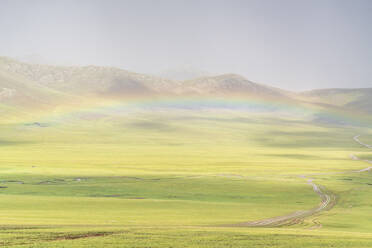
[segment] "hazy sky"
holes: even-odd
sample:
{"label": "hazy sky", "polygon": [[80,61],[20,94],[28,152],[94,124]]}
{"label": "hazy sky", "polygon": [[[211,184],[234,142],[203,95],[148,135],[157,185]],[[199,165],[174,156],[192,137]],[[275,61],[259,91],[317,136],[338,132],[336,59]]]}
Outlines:
{"label": "hazy sky", "polygon": [[90,0],[0,0],[0,55],[44,61],[48,63],[71,64],[91,64],[115,66],[138,72],[155,73],[172,68],[190,66],[214,73],[235,73],[242,74],[250,80],[284,88],[298,90],[314,88],[339,87],[372,87],[372,0],[227,0],[223,1],[213,0],[134,0],[130,1]]}

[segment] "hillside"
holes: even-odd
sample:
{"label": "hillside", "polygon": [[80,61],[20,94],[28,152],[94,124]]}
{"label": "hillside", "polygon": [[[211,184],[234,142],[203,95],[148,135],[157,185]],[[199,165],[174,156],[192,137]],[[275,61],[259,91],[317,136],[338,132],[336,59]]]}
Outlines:
{"label": "hillside", "polygon": [[286,97],[286,93],[282,90],[273,88],[252,82],[239,75],[229,74],[211,77],[204,77],[186,81],[171,80],[132,72],[112,67],[85,66],[81,67],[70,67],[41,65],[24,63],[8,58],[0,57],[0,72],[6,73],[23,79],[34,85],[40,85],[44,87],[66,93],[79,95],[117,96],[175,95],[228,95],[232,94],[268,97]]}
{"label": "hillside", "polygon": [[51,89],[42,85],[37,82],[29,80],[21,75],[0,70],[0,103],[7,106],[12,107],[28,107],[47,108],[51,106],[65,101],[73,97],[62,92]]}
{"label": "hillside", "polygon": [[20,76],[26,79],[37,83],[45,87],[67,93],[79,95],[102,95],[109,96],[132,95],[144,95],[164,91],[169,87],[170,81],[145,75],[129,72],[125,70],[109,67],[87,66],[80,67],[78,66],[57,66],[41,65],[24,63],[8,58],[0,58],[0,71],[4,71],[10,74]]}
{"label": "hillside", "polygon": [[87,99],[108,99],[123,100],[141,98],[155,99],[177,98],[181,99],[198,97],[202,99],[208,98],[232,99],[270,101],[273,105],[288,104],[294,106],[311,106],[316,108],[340,111],[356,111],[362,113],[372,113],[372,89],[325,89],[296,93],[252,82],[239,75],[233,74],[226,74],[217,76],[203,77],[185,81],[173,80],[132,72],[118,68],[94,66],[55,66],[24,63],[5,57],[0,57],[0,103],[12,106],[50,106],[77,101],[82,98]]}
{"label": "hillside", "polygon": [[217,76],[209,77],[203,77],[192,80],[185,81],[182,85],[182,90],[185,92],[202,95],[234,95],[264,97],[280,98],[284,98],[289,97],[290,93],[283,90],[252,82],[241,76],[236,74],[226,74]]}
{"label": "hillside", "polygon": [[320,103],[341,107],[350,110],[364,112],[368,113],[372,113],[372,88],[363,88],[359,89],[322,89],[303,92],[298,95],[310,101]]}

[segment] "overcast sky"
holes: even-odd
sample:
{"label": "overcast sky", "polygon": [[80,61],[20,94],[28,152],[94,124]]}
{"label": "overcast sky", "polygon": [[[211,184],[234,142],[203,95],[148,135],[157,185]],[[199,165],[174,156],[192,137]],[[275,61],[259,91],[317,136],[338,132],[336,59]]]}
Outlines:
{"label": "overcast sky", "polygon": [[156,73],[164,70],[186,66],[190,66],[213,73],[238,73],[253,81],[293,90],[335,87],[372,87],[372,0],[222,0],[135,0],[129,1],[100,0],[0,0],[0,55],[8,56],[48,63],[85,65],[90,64],[113,66],[139,72]]}

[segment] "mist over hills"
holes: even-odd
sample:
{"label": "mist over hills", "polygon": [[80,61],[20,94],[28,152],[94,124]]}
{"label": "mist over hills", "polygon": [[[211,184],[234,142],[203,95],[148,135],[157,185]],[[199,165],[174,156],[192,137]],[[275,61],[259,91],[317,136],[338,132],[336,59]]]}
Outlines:
{"label": "mist over hills", "polygon": [[188,80],[174,80],[132,72],[126,70],[110,67],[88,66],[79,67],[69,66],[53,66],[24,63],[10,58],[0,57],[0,103],[11,106],[18,105],[26,106],[59,104],[74,99],[94,97],[104,99],[117,99],[122,100],[148,97],[163,98],[161,97],[183,98],[198,97],[202,99],[211,97],[265,100],[280,103],[287,103],[295,105],[309,104],[326,108],[348,111],[355,111],[363,113],[372,113],[372,88],[360,89],[325,89],[302,92],[292,92],[252,82],[241,76],[234,74],[200,77]]}
{"label": "mist over hills", "polygon": [[330,105],[344,107],[348,109],[361,110],[365,111],[372,114],[372,88],[360,88],[358,89],[321,89],[309,91],[304,92],[300,93],[302,95],[313,101],[321,103],[325,103]]}
{"label": "mist over hills", "polygon": [[212,74],[208,72],[189,66],[182,66],[182,67],[165,70],[155,74],[156,75],[165,78],[175,80],[190,80],[195,78],[212,76]]}

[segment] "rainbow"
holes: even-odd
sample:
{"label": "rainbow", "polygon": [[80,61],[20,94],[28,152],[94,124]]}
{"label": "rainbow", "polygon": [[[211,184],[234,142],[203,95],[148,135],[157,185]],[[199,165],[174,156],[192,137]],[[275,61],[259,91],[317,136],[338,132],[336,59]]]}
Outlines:
{"label": "rainbow", "polygon": [[93,114],[105,116],[112,115],[118,115],[128,113],[134,113],[138,111],[172,111],[183,110],[187,111],[210,110],[223,110],[238,111],[254,113],[278,113],[289,114],[300,117],[309,117],[326,118],[335,122],[341,123],[358,124],[364,123],[368,118],[361,113],[349,112],[337,107],[327,107],[312,103],[289,100],[284,101],[272,98],[238,97],[240,96],[228,97],[174,97],[165,96],[161,97],[135,97],[123,99],[113,99],[91,98],[69,104],[65,104],[60,106],[56,106],[53,110],[40,113],[39,115],[34,115],[33,119],[37,118],[41,121],[49,122],[67,120],[73,120],[82,115]]}

